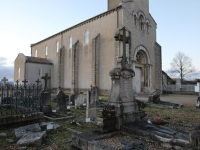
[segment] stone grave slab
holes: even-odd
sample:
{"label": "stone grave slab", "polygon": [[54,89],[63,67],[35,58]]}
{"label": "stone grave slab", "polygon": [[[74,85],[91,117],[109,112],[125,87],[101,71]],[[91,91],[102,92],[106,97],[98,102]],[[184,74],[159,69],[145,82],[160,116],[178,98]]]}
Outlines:
{"label": "stone grave slab", "polygon": [[20,138],[27,134],[35,132],[37,132],[41,131],[41,128],[37,122],[36,124],[32,124],[25,126],[15,129],[15,134],[16,138]]}
{"label": "stone grave slab", "polygon": [[18,139],[17,145],[20,146],[41,146],[42,142],[42,140],[45,136],[46,138],[46,131],[41,131],[43,132],[37,132],[28,134],[24,136],[19,140]]}

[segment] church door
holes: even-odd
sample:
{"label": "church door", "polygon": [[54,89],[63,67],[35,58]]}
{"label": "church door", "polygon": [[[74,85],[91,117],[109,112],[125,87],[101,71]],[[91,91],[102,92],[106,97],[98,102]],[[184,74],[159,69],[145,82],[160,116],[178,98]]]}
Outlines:
{"label": "church door", "polygon": [[136,92],[141,92],[141,70],[139,68],[135,68],[135,82]]}

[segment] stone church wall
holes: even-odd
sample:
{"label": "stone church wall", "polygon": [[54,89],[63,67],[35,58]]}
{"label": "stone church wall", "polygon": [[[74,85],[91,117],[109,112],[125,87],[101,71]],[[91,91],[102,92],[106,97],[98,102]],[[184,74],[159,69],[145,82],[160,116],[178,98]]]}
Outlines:
{"label": "stone church wall", "polygon": [[[106,91],[110,90],[111,86],[111,80],[109,74],[110,70],[115,67],[115,46],[114,35],[116,28],[117,21],[117,17],[116,10],[113,10],[108,12],[101,14],[91,19],[85,21],[60,33],[50,37],[32,46],[32,56],[34,56],[34,52],[37,48],[38,52],[38,57],[45,57],[53,62],[54,66],[54,74],[52,74],[52,78],[51,82],[52,88],[58,87],[58,63],[59,53],[56,52],[56,42],[59,41],[59,46],[63,48],[65,52],[64,59],[64,81],[63,81],[65,89],[70,89],[72,86],[72,48],[69,48],[69,37],[71,36],[73,39],[73,44],[79,41],[78,54],[79,52],[78,73],[78,89],[81,90],[89,89],[91,84],[93,84],[93,75],[94,69],[92,69],[93,65],[92,64],[92,56],[93,46],[92,41],[98,34],[100,35],[99,40],[99,61],[98,70],[99,74],[98,79],[98,86],[102,91]],[[85,30],[89,30],[89,43],[87,44],[84,43],[84,34]],[[120,25],[122,21],[122,11],[120,8],[118,11],[118,21]],[[45,46],[48,46],[48,54],[49,55],[45,56]]]}

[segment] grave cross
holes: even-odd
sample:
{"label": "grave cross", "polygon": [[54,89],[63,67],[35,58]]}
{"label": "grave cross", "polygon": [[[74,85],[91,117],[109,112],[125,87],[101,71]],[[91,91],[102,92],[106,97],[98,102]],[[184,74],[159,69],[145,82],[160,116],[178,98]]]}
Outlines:
{"label": "grave cross", "polygon": [[44,79],[45,84],[44,91],[47,91],[47,83],[48,79],[50,79],[52,78],[48,76],[48,73],[45,73],[45,76],[42,76],[41,79]]}
{"label": "grave cross", "polygon": [[41,81],[40,81],[38,77],[38,80],[34,81],[37,83],[37,87],[38,85]]}
{"label": "grave cross", "polygon": [[18,86],[19,81],[17,80],[16,82]]}
{"label": "grave cross", "polygon": [[[114,37],[116,41],[122,41],[123,47],[123,53],[121,57],[118,58],[122,58],[121,63],[122,68],[126,68],[127,63],[126,48],[126,44],[129,43],[130,45],[130,35],[126,36],[127,29],[124,27],[120,29],[118,35],[117,33]],[[130,34],[130,32],[128,33]]]}
{"label": "grave cross", "polygon": [[6,81],[8,81],[8,78],[7,80],[5,76],[1,81],[3,81],[3,85],[6,85]]}
{"label": "grave cross", "polygon": [[22,81],[26,87],[26,83],[29,82],[25,79],[26,80]]}

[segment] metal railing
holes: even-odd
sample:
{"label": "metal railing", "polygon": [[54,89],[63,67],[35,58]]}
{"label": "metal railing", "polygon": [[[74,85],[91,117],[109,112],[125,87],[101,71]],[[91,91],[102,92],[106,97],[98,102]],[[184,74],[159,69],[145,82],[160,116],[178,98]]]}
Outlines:
{"label": "metal railing", "polygon": [[11,85],[8,84],[1,86],[0,97],[0,117],[17,115],[24,114],[28,114],[34,112],[39,112],[41,109],[41,100],[40,96],[41,94],[42,88],[41,84],[18,84],[19,83]]}

